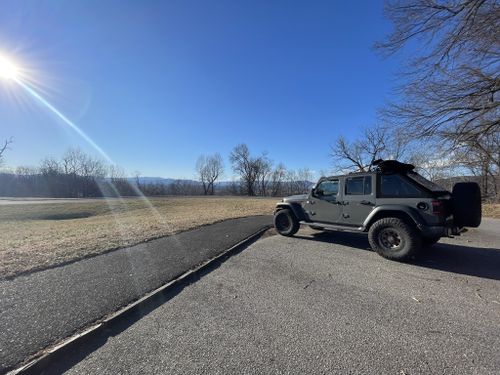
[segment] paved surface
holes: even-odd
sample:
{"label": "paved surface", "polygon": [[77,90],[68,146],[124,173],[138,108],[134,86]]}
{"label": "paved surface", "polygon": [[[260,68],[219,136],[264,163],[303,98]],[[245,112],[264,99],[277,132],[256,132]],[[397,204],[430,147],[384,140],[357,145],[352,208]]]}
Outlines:
{"label": "paved surface", "polygon": [[202,262],[232,246],[271,223],[271,216],[258,216],[226,221],[123,249],[71,264],[17,277],[13,280],[0,282],[0,373],[48,345],[73,333],[79,329],[131,302]]}
{"label": "paved surface", "polygon": [[194,282],[165,296],[166,302],[142,317],[119,323],[111,330],[48,370],[46,374],[119,374],[280,373],[443,374],[500,374],[500,221],[486,220],[481,229],[471,231],[464,236],[436,246],[426,259],[410,265],[387,261],[368,249],[367,237],[351,234],[317,234],[309,229],[298,232],[302,238],[269,237],[259,241]]}

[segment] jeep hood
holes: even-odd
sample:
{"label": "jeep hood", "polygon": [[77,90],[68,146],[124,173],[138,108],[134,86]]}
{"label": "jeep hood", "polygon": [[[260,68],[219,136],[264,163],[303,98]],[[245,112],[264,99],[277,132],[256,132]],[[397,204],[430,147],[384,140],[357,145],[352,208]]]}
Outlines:
{"label": "jeep hood", "polygon": [[300,203],[306,201],[308,196],[307,194],[303,194],[299,195],[295,195],[283,198],[282,201],[282,202],[289,203]]}

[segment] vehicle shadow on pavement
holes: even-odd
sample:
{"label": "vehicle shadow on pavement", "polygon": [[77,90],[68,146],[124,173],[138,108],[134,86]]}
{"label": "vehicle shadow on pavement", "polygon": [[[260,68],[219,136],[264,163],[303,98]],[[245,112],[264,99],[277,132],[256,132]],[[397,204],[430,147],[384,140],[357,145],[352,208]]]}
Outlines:
{"label": "vehicle shadow on pavement", "polygon": [[[500,249],[496,248],[487,248],[444,243],[439,243],[431,247],[423,249],[420,255],[415,259],[409,262],[411,265],[472,276],[497,280],[500,280]],[[368,242],[367,236],[362,234],[343,232],[317,232],[308,236],[300,235],[294,237],[309,240],[336,244],[349,247],[372,251]]]}
{"label": "vehicle shadow on pavement", "polygon": [[303,239],[336,244],[349,247],[356,248],[369,251],[373,251],[371,249],[366,235],[362,234],[346,232],[316,232],[309,235],[295,235],[294,238],[298,238]]}
{"label": "vehicle shadow on pavement", "polygon": [[428,268],[432,268],[438,270],[491,279],[500,280],[500,249],[496,248],[486,248],[443,243],[439,243],[427,249],[426,248],[419,258],[413,261],[412,264]]}

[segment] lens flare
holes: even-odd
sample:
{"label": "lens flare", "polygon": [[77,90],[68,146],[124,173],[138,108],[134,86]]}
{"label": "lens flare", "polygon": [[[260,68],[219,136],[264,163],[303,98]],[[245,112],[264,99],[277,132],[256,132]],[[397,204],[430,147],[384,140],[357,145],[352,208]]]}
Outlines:
{"label": "lens flare", "polygon": [[19,78],[19,70],[13,62],[2,56],[0,56],[0,78],[8,80],[18,80]]}
{"label": "lens flare", "polygon": [[49,101],[44,98],[37,92],[27,84],[20,80],[17,80],[17,83],[24,89],[34,98],[40,103],[48,109],[67,125],[75,131],[79,135],[96,150],[109,162],[112,164],[114,164],[110,157],[82,130],[52,105]]}
{"label": "lens flare", "polygon": [[[15,79],[16,82],[28,93],[41,104],[60,119],[64,123],[72,129],[91,146],[108,162],[112,165],[116,165],[103,149],[95,142],[82,130],[55,107],[46,99],[27,83],[20,79]],[[135,184],[130,184],[130,185],[135,193],[148,207],[152,212],[156,219],[165,227],[170,228],[171,226],[152,204],[149,200]]]}
{"label": "lens flare", "polygon": [[[81,129],[39,93],[29,82],[29,76],[24,69],[22,75],[19,68],[10,60],[1,55],[0,56],[0,79],[8,81],[12,81],[16,83],[34,99],[46,109],[53,113],[61,121],[68,126],[98,152],[106,161],[112,165],[116,165],[113,161],[101,147],[95,142]],[[158,211],[149,200],[135,184],[130,184],[130,185],[137,196],[144,202],[161,225],[166,228],[172,230],[171,225]],[[120,201],[122,198],[118,194]],[[118,192],[113,186],[114,189]]]}

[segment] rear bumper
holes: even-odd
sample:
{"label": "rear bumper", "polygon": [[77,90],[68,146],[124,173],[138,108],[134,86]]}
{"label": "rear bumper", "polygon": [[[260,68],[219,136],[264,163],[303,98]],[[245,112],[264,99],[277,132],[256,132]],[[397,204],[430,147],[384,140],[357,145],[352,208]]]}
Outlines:
{"label": "rear bumper", "polygon": [[452,237],[460,234],[464,229],[456,226],[427,226],[421,225],[419,227],[424,237],[432,238],[439,237]]}

